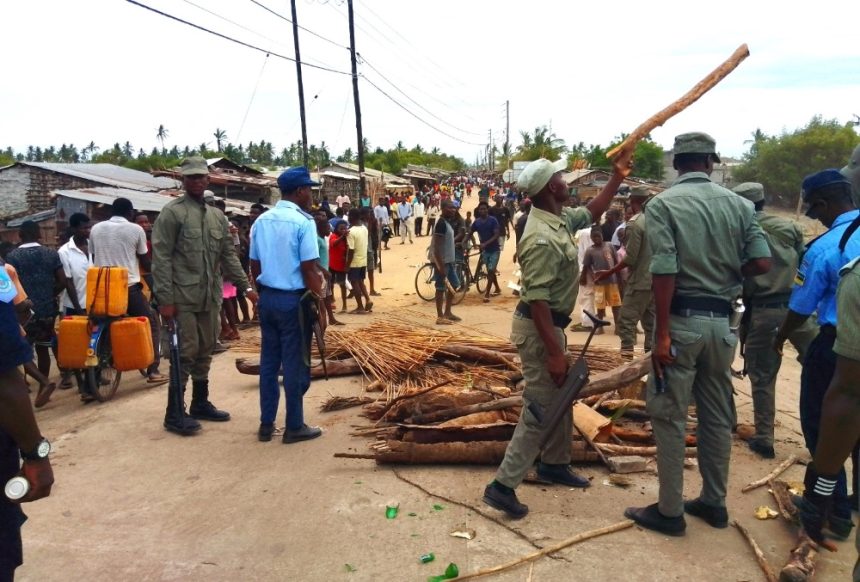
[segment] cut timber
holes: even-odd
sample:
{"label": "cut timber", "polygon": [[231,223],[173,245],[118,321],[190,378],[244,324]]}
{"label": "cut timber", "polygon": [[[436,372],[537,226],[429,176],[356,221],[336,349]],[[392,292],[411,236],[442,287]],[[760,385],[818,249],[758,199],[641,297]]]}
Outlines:
{"label": "cut timber", "polygon": [[792,454],[772,471],[764,477],[748,484],[742,488],[742,492],[745,493],[754,489],[762,486],[773,480],[784,472],[798,461],[798,457],[796,454]]}
{"label": "cut timber", "polygon": [[519,416],[519,410],[498,410],[494,411],[481,412],[455,418],[436,425],[440,427],[456,426],[485,425],[501,422],[507,422],[516,423]]}
{"label": "cut timber", "polygon": [[424,414],[417,414],[405,420],[410,424],[428,424],[481,412],[496,410],[500,410],[517,406],[522,406],[522,396],[514,396],[455,408],[440,410]]}
{"label": "cut timber", "polygon": [[515,364],[511,358],[500,352],[490,350],[474,346],[458,344],[447,344],[436,353],[454,356],[466,361],[494,365],[502,365],[513,371],[520,371],[520,367]]}
{"label": "cut timber", "polygon": [[748,543],[754,553],[756,560],[764,574],[767,581],[770,582],[777,582],[777,578],[773,570],[759,546],[751,535],[749,531],[736,520],[731,523],[742,535]]}
{"label": "cut timber", "polygon": [[691,105],[716,85],[736,68],[750,54],[747,45],[743,44],[723,63],[709,74],[684,95],[656,114],[651,117],[640,125],[626,138],[618,145],[607,152],[606,157],[612,159],[625,148],[634,147],[636,143],[647,136],[656,128],[661,126],[668,120]]}
{"label": "cut timber", "polygon": [[[606,454],[612,456],[624,455],[655,456],[657,453],[657,446],[649,447],[625,446],[622,445],[606,444],[601,443],[596,445]],[[685,457],[697,457],[697,449],[693,447],[687,447],[685,450]]]}
{"label": "cut timber", "polygon": [[419,443],[460,442],[487,441],[510,441],[517,423],[497,423],[481,425],[453,426],[431,425],[408,425],[404,424],[398,425],[400,433],[400,440]]}
{"label": "cut timber", "polygon": [[585,398],[596,394],[600,394],[621,388],[631,383],[636,382],[643,376],[651,372],[651,363],[650,354],[645,354],[612,370],[596,374],[591,377],[588,384],[584,387],[580,393],[580,398]]}
{"label": "cut timber", "polygon": [[583,403],[575,403],[573,407],[573,422],[577,429],[587,440],[597,442],[604,442],[608,441],[613,431],[613,428],[610,420]]}
{"label": "cut timber", "polygon": [[[359,364],[355,359],[348,358],[341,360],[327,360],[328,377],[355,375],[361,374],[361,368]],[[258,358],[236,358],[235,363],[236,368],[241,374],[252,375],[260,375],[260,363]],[[322,366],[318,365],[318,361],[315,362],[310,369],[311,378],[321,378],[325,376]]]}
{"label": "cut timber", "polygon": [[[426,444],[393,440],[388,440],[372,444],[372,452],[365,454],[339,453],[334,456],[340,458],[374,459],[378,464],[464,464],[497,465],[503,460],[508,443],[504,441],[489,441],[430,443]],[[584,449],[581,443],[571,442],[571,462],[599,462],[598,454]]]}
{"label": "cut timber", "polygon": [[769,484],[779,511],[783,518],[796,525],[798,524],[798,511],[791,499],[791,495],[789,491],[789,487],[786,482],[779,480],[772,480]]}
{"label": "cut timber", "polygon": [[475,578],[504,571],[548,555],[573,545],[589,539],[623,530],[633,526],[635,522],[628,520],[611,525],[579,534],[552,546],[540,550],[501,565],[481,570],[458,577],[457,580],[466,580]]}
{"label": "cut timber", "polygon": [[796,547],[791,551],[791,558],[781,570],[779,578],[779,582],[808,582],[812,580],[815,572],[815,562],[817,554],[817,547],[815,543],[804,534],[800,534]]}

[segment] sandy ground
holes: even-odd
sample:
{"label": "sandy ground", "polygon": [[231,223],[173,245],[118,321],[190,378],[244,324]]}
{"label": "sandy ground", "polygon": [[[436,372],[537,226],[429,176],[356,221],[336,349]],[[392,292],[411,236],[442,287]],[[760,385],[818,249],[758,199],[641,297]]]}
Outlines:
{"label": "sandy ground", "polygon": [[[455,562],[463,573],[499,564],[581,532],[621,521],[624,506],[649,504],[657,498],[657,476],[647,473],[633,475],[634,486],[624,490],[606,484],[607,470],[595,464],[580,468],[594,483],[587,491],[524,485],[519,494],[532,510],[526,519],[514,523],[481,503],[482,489],[493,477],[492,467],[379,467],[371,461],[332,458],[335,452],[365,452],[366,441],[348,435],[352,426],[366,423],[354,409],[332,413],[317,412],[329,394],[358,395],[363,387],[359,377],[315,381],[306,399],[306,420],[325,429],[322,439],[293,445],[255,440],[259,414],[256,378],[235,372],[233,351],[215,358],[211,376],[213,401],[233,414],[231,423],[207,424],[202,434],[187,439],[165,432],[161,426],[166,398],[166,387],[149,388],[137,374],[128,374],[112,402],[83,406],[72,392],[59,392],[37,416],[44,434],[53,441],[56,482],[52,497],[25,507],[30,519],[24,528],[25,562],[18,579],[44,582],[75,580],[425,580]],[[560,551],[558,559],[545,559],[492,578],[507,581],[535,580],[756,581],[764,579],[748,547],[735,529],[716,530],[690,517],[686,538],[671,538],[633,528]],[[779,521],[756,521],[752,511],[761,504],[774,505],[765,487],[741,495],[741,486],[766,474],[790,453],[803,453],[797,412],[799,365],[787,357],[779,378],[777,460],[759,461],[741,441],[734,444],[728,504],[731,515],[749,528],[777,570],[786,561],[795,533]],[[344,316],[350,327],[366,325],[391,314],[417,310],[431,315],[434,309],[415,295],[413,284],[416,268],[423,260],[428,238],[401,246],[397,238],[383,256],[384,271],[376,285],[382,293],[371,316]],[[468,326],[506,337],[515,300],[509,292],[485,306],[474,291],[456,311]],[[817,580],[847,580],[856,555],[852,543],[843,543],[839,553],[822,556]],[[752,421],[748,383],[736,381],[740,421]],[[511,277],[513,245],[506,246],[501,264],[503,286]],[[688,496],[695,497],[700,483],[697,470],[685,471]],[[474,529],[478,537],[469,541],[448,536],[459,525]],[[803,468],[796,465],[784,475],[789,480],[802,480]],[[387,504],[400,504],[397,519],[384,519]],[[434,552],[434,563],[419,564],[419,555]],[[617,346],[617,337],[605,334],[598,342]],[[570,342],[581,342],[585,335],[568,332]]]}

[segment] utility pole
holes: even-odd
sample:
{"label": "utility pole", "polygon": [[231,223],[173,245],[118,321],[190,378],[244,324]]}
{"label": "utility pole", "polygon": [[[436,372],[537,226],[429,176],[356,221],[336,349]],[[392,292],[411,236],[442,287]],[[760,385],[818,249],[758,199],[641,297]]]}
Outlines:
{"label": "utility pole", "polygon": [[506,170],[510,168],[510,137],[509,133],[510,127],[509,104],[509,100],[506,100],[506,123],[505,142],[506,166]]}
{"label": "utility pole", "polygon": [[493,171],[494,159],[492,129],[489,129],[489,142],[488,146],[487,161],[488,169],[491,173]]}
{"label": "utility pole", "polygon": [[296,0],[291,0],[292,20],[294,41],[298,91],[299,95],[300,117],[301,122],[302,144],[303,163],[305,167],[308,167],[309,160],[308,155],[307,130],[306,125],[305,107],[303,85],[302,71],[299,44],[296,8]]}
{"label": "utility pole", "polygon": [[357,153],[360,179],[359,184],[359,192],[360,196],[364,196],[366,189],[364,159],[364,149],[360,106],[358,82],[355,41],[353,0],[347,0],[348,8],[348,16],[350,40],[351,64],[354,101],[356,126],[358,145]]}

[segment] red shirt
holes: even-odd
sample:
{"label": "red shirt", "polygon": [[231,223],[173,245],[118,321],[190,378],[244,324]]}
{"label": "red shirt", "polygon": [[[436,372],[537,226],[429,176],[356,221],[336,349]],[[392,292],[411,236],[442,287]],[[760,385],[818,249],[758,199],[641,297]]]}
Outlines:
{"label": "red shirt", "polygon": [[346,261],[348,248],[346,241],[346,236],[340,237],[334,234],[329,237],[329,270],[333,272],[347,272]]}

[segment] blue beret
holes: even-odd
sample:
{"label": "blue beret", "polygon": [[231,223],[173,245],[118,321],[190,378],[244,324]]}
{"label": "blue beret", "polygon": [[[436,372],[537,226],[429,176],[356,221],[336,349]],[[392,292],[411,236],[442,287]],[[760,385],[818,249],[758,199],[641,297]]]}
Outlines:
{"label": "blue beret", "polygon": [[300,166],[298,167],[290,168],[281,173],[277,180],[278,185],[281,192],[289,192],[295,190],[300,187],[307,186],[319,186],[319,183],[311,179],[309,171],[306,167]]}
{"label": "blue beret", "polygon": [[836,184],[844,184],[849,187],[851,184],[839,170],[835,169],[826,169],[805,177],[802,183],[803,198],[804,202],[808,202],[814,192],[823,188]]}

